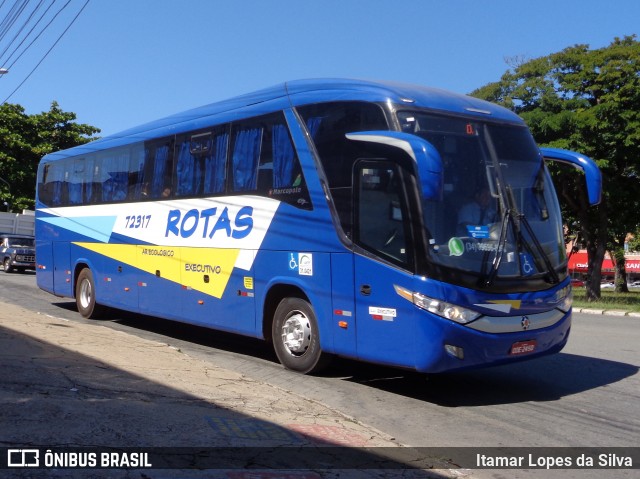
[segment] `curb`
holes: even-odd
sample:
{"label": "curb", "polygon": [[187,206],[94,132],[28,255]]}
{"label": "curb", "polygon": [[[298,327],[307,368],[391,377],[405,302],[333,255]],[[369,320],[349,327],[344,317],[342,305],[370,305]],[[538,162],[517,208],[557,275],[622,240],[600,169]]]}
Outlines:
{"label": "curb", "polygon": [[607,310],[601,309],[581,308],[577,308],[573,307],[573,312],[588,314],[598,315],[621,316],[629,317],[640,318],[640,312],[632,312],[621,310]]}

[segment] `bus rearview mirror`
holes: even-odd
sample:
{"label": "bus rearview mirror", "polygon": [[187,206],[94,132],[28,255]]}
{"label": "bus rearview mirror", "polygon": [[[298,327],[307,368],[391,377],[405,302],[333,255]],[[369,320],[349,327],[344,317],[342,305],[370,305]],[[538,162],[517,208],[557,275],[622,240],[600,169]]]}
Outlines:
{"label": "bus rearview mirror", "polygon": [[545,161],[556,161],[562,163],[569,164],[584,172],[585,176],[589,203],[593,205],[599,204],[601,200],[602,188],[602,176],[599,169],[593,160],[586,156],[576,152],[553,148],[545,148],[539,148]]}
{"label": "bus rearview mirror", "polygon": [[411,158],[415,167],[421,187],[422,195],[425,200],[441,200],[443,193],[443,176],[442,161],[439,153],[432,144],[420,137],[406,133],[394,131],[364,131],[345,134],[347,138],[354,141],[362,141],[392,147],[400,150]]}

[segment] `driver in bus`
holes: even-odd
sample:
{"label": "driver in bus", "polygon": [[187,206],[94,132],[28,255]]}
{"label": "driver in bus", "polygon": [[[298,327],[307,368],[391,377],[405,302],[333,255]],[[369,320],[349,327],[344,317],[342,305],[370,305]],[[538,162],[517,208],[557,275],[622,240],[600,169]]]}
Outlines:
{"label": "driver in bus", "polygon": [[487,186],[482,186],[474,195],[473,200],[463,206],[458,213],[457,234],[461,236],[466,236],[468,232],[467,226],[479,226],[488,225],[495,222],[496,213],[495,203]]}

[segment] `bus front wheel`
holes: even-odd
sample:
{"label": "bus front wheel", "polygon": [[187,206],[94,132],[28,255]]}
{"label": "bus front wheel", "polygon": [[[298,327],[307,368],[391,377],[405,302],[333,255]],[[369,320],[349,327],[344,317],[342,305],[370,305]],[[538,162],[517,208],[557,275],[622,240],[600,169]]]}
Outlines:
{"label": "bus front wheel", "polygon": [[76,301],[78,312],[84,317],[90,319],[94,319],[99,317],[102,311],[102,307],[96,303],[95,292],[95,285],[92,272],[89,268],[84,268],[79,274],[76,286]]}
{"label": "bus front wheel", "polygon": [[272,336],[276,355],[283,366],[287,368],[304,374],[318,372],[328,364],[329,357],[321,351],[317,321],[312,306],[305,300],[295,297],[290,297],[282,300],[276,309],[272,329]]}

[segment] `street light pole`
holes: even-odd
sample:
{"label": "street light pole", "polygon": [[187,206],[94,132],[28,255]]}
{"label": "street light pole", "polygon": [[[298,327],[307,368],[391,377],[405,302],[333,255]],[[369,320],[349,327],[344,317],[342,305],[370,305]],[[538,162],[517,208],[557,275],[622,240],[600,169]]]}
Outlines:
{"label": "street light pole", "polygon": [[9,72],[9,70],[5,68],[0,68],[0,75],[3,75]]}

